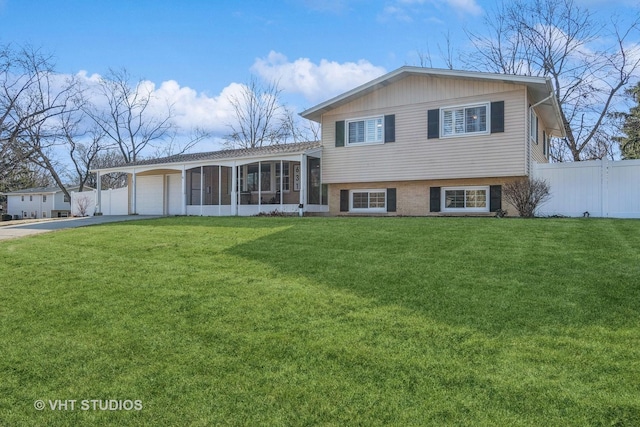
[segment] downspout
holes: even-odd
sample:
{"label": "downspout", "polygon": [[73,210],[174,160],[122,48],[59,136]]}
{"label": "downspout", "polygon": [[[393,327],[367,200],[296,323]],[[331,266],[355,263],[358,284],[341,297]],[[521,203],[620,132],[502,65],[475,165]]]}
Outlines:
{"label": "downspout", "polygon": [[531,132],[531,125],[532,127],[531,118],[531,113],[534,108],[543,103],[554,97],[554,93],[549,93],[551,94],[547,97],[529,107],[527,120],[529,124],[528,129],[530,130],[526,136],[527,145],[528,149],[528,159],[526,171],[528,177],[531,175],[532,167],[533,160],[532,155]]}

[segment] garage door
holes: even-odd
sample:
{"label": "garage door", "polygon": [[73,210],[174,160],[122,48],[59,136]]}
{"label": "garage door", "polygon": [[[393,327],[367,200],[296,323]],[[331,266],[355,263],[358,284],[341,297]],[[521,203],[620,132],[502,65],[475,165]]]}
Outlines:
{"label": "garage door", "polygon": [[144,215],[162,215],[164,203],[163,202],[163,184],[164,176],[160,175],[156,175],[152,176],[140,176],[136,177],[136,192],[137,204],[136,202],[137,213]]}

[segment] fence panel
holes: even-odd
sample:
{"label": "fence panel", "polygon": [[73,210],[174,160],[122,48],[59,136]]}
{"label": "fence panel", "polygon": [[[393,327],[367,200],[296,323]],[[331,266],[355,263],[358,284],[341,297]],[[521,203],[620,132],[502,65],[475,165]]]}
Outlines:
{"label": "fence panel", "polygon": [[541,216],[561,215],[574,217],[581,216],[588,212],[589,216],[602,217],[640,218],[640,160],[629,160],[613,162],[606,159],[571,163],[543,164],[536,164],[533,169],[533,176],[547,181],[550,186],[551,196],[550,200],[539,207],[537,214]]}

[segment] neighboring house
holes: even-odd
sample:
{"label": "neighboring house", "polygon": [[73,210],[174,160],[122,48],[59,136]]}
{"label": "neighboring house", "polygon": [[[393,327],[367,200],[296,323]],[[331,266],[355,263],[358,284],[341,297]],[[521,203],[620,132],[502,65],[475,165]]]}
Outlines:
{"label": "neighboring house", "polygon": [[[6,193],[3,194],[7,196],[7,214],[11,215],[15,218],[46,218],[66,216],[70,214],[71,207],[70,202],[67,197],[59,187],[38,187]],[[69,187],[68,192],[77,191],[80,187]]]}
{"label": "neighboring house", "polygon": [[[548,78],[403,67],[305,111],[301,115],[322,125],[322,141],[182,155],[97,170],[98,174],[124,172],[129,174],[128,213],[164,215],[249,215],[273,211],[305,213],[322,212],[337,215],[365,214],[398,215],[488,214],[504,208],[513,216],[517,212],[504,202],[501,189],[504,184],[517,178],[529,176],[534,162],[548,162],[549,136],[564,137],[560,108],[556,102],[551,82]],[[99,199],[96,210],[101,213]]]}
{"label": "neighboring house", "polygon": [[563,137],[564,130],[550,79],[545,78],[409,67],[403,67],[305,111],[301,115],[322,125],[322,183],[328,185],[330,214],[380,214],[403,215],[481,214],[506,209],[513,215],[516,210],[504,204],[501,189],[505,183],[530,174],[533,162],[548,162],[549,136]]}

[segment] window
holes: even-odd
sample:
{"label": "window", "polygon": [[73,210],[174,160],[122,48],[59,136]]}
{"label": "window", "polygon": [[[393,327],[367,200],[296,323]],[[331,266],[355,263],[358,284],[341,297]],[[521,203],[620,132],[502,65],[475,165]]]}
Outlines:
{"label": "window", "polygon": [[360,211],[363,212],[386,212],[386,190],[380,189],[374,190],[351,190],[351,203],[350,210],[356,212]]}
{"label": "window", "polygon": [[348,137],[348,144],[377,143],[384,143],[383,136],[384,134],[383,129],[383,116],[378,117],[352,121],[347,121]]}
{"label": "window", "polygon": [[32,195],[28,196],[30,197],[30,201],[33,201],[33,196]]}
{"label": "window", "polygon": [[42,202],[45,203],[46,203],[47,199],[47,197],[48,196],[44,195],[42,197]]}
{"label": "window", "polygon": [[466,106],[441,109],[442,131],[442,136],[454,136],[478,133],[487,133],[487,116],[488,105]]}
{"label": "window", "polygon": [[443,192],[443,196],[442,204],[444,208],[443,211],[473,211],[480,212],[484,211],[489,212],[487,199],[488,191],[488,187],[469,187],[467,188],[445,188]]}
{"label": "window", "polygon": [[280,168],[280,162],[276,162],[275,166],[276,186],[276,191],[280,191],[280,181],[282,175],[282,191],[290,191],[290,181],[289,166],[289,162],[283,162],[282,165],[283,172],[281,175]]}
{"label": "window", "polygon": [[534,108],[530,108],[530,139],[537,144],[538,144],[538,119],[533,109]]}
{"label": "window", "polygon": [[70,203],[70,200],[68,195],[67,197],[66,193],[63,197],[63,202],[66,203]]}
{"label": "window", "polygon": [[24,202],[24,195],[21,196],[21,201]]}

